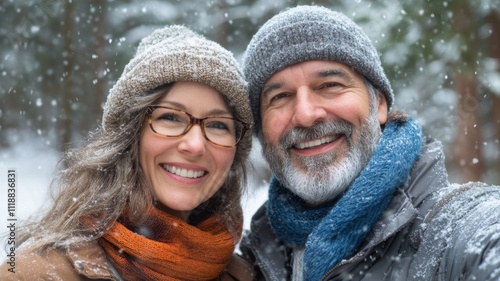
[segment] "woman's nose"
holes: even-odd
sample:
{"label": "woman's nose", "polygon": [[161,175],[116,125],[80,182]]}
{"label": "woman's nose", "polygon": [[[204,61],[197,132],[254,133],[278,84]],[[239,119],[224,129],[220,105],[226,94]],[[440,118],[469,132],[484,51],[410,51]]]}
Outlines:
{"label": "woman's nose", "polygon": [[203,134],[202,130],[200,126],[196,124],[192,126],[188,132],[183,136],[179,145],[179,150],[180,150],[193,155],[199,155],[205,153],[205,146],[207,142]]}

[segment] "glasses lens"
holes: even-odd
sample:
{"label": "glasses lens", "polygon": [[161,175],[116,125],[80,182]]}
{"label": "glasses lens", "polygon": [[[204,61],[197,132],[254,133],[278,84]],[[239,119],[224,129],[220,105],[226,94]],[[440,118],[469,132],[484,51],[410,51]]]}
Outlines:
{"label": "glasses lens", "polygon": [[185,112],[168,108],[158,107],[154,109],[151,115],[152,125],[153,129],[156,133],[161,134],[167,136],[178,136],[184,133],[185,129],[189,126],[190,122],[190,118]]}
{"label": "glasses lens", "polygon": [[151,114],[151,128],[157,133],[169,137],[176,137],[187,133],[186,129],[191,125],[191,122],[196,122],[193,124],[199,124],[201,120],[202,129],[206,138],[210,141],[218,145],[230,147],[235,146],[242,137],[245,130],[245,124],[239,121],[228,117],[211,117],[199,119],[193,119],[186,113],[180,110],[163,107],[155,107]]}
{"label": "glasses lens", "polygon": [[211,117],[204,120],[204,130],[207,138],[211,141],[217,144],[224,146],[234,146],[241,138],[243,130],[243,124],[240,122],[231,118],[221,117]]}

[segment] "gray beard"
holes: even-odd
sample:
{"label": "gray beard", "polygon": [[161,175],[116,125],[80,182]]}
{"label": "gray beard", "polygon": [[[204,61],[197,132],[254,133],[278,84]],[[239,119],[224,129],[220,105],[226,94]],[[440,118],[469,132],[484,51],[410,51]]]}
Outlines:
{"label": "gray beard", "polygon": [[[372,109],[370,115],[355,133],[352,124],[346,121],[333,122],[333,121],[319,123],[309,128],[294,128],[282,136],[279,140],[279,145],[273,145],[261,140],[264,156],[268,162],[271,169],[279,181],[291,191],[311,205],[319,205],[333,200],[343,193],[359,175],[369,161],[381,136],[381,130],[376,111]],[[289,148],[294,144],[309,139],[318,138],[332,134],[343,134],[348,144],[348,151],[344,152],[335,150],[325,154],[305,157],[295,155],[295,161],[298,165],[293,163]],[[284,155],[284,159],[278,155]]]}

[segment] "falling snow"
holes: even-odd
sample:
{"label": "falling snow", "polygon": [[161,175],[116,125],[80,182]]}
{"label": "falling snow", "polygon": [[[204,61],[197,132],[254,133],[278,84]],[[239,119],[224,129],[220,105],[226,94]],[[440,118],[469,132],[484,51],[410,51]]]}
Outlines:
{"label": "falling snow", "polygon": [[[79,4],[75,20],[77,30],[68,39],[62,31],[66,27],[63,22],[63,6],[56,4],[57,9],[43,4],[57,1],[5,1],[0,8],[3,39],[0,44],[0,172],[15,168],[19,179],[19,195],[18,216],[20,220],[39,213],[51,203],[48,187],[52,179],[59,156],[61,126],[69,117],[71,129],[70,140],[75,144],[87,136],[87,132],[99,124],[103,98],[119,76],[128,60],[134,53],[139,40],[156,28],[171,23],[182,23],[229,48],[240,59],[252,33],[269,16],[289,5],[290,1],[252,1],[227,0],[220,3],[202,1],[110,1],[106,10],[108,26],[102,35],[103,53],[94,44],[98,26],[97,16],[104,14],[96,4],[90,5]],[[499,122],[493,122],[493,97],[500,97],[500,82],[499,61],[488,53],[488,40],[492,38],[493,28],[485,21],[490,11],[498,10],[498,1],[480,1],[469,9],[479,25],[470,38],[474,38],[474,44],[467,43],[452,24],[457,15],[451,9],[457,3],[449,1],[380,1],[376,2],[340,0],[334,7],[357,19],[380,50],[381,59],[396,95],[395,107],[415,116],[424,127],[426,136],[441,140],[444,144],[452,181],[460,181],[461,172],[455,168],[486,166],[485,180],[500,183],[498,165],[500,157]],[[245,210],[245,228],[249,228],[250,216],[266,200],[269,171],[255,142],[251,156],[252,162],[248,189],[242,202]],[[462,115],[455,114],[460,105],[456,92],[457,74],[470,73],[477,83],[478,95]],[[476,147],[481,148],[483,155],[465,159],[456,155],[454,143],[459,134],[474,135],[473,130],[480,128],[484,139],[476,141]],[[481,241],[490,237],[498,239],[500,231],[498,227],[494,229],[480,228],[457,240],[468,242],[463,248],[466,253],[481,254]],[[437,229],[432,240],[449,243],[457,226],[451,224]],[[473,109],[482,112],[482,119],[463,130],[457,130],[457,124],[471,119]],[[497,248],[485,253],[483,267],[497,263],[500,256]],[[449,214],[460,212],[467,200],[463,199],[463,204],[452,204],[446,207]],[[500,212],[494,204],[483,203],[485,217],[488,211]],[[63,50],[64,41],[72,40],[72,54]],[[0,212],[0,221],[6,222],[6,212]],[[5,173],[0,173],[0,182],[6,182]],[[426,260],[430,264],[437,261],[430,257]],[[397,263],[401,258],[395,255],[392,260]],[[476,219],[479,224],[482,219],[478,212]],[[450,218],[444,215],[438,218],[444,221]],[[98,92],[97,87],[105,87],[104,92]],[[95,151],[98,156],[107,151]],[[67,82],[70,90],[62,88]],[[480,49],[474,49],[476,43]]]}

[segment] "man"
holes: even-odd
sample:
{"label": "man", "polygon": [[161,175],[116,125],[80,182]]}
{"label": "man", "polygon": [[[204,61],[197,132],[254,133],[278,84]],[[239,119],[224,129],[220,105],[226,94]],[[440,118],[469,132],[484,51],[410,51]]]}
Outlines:
{"label": "man", "polygon": [[440,142],[423,138],[420,126],[405,114],[391,111],[395,96],[384,73],[376,50],[368,38],[356,24],[343,15],[322,7],[300,6],[278,14],[262,26],[252,39],[245,53],[243,67],[249,83],[250,97],[256,123],[255,130],[274,176],[270,182],[269,199],[253,216],[250,233],[241,242],[242,255],[253,263],[259,280],[500,280],[500,188],[479,183],[471,183],[464,185],[449,184]]}

